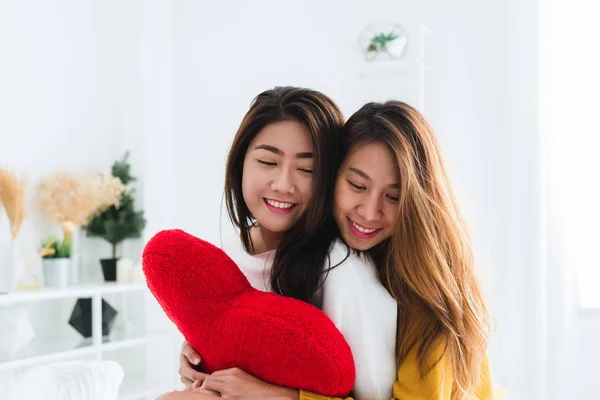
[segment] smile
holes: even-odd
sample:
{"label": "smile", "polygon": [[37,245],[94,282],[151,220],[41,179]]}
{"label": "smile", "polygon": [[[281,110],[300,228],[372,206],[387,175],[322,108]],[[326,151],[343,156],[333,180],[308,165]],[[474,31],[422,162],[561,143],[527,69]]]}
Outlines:
{"label": "smile", "polygon": [[265,204],[269,210],[275,213],[282,214],[286,214],[292,211],[298,204],[287,202],[279,201],[271,199],[263,198]]}
{"label": "smile", "polygon": [[349,218],[347,218],[349,222],[350,229],[355,236],[361,239],[368,239],[376,235],[382,228],[368,228],[361,225],[353,221]]}

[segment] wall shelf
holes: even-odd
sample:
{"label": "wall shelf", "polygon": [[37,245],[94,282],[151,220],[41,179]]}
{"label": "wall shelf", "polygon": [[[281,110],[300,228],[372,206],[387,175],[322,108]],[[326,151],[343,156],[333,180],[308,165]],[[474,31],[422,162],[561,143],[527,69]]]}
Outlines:
{"label": "wall shelf", "polygon": [[0,354],[0,371],[15,369],[74,358],[79,358],[89,356],[93,356],[97,359],[104,358],[102,353],[118,350],[126,348],[145,345],[150,340],[157,337],[169,334],[166,332],[147,332],[149,333],[128,334],[124,335],[116,334],[121,338],[113,338],[109,337],[105,338],[100,346],[94,346],[91,338],[82,340],[78,342],[72,340],[58,339],[50,339],[36,338],[21,351],[13,357],[8,356],[4,354]]}
{"label": "wall shelf", "polygon": [[132,284],[107,282],[102,284],[92,285],[81,285],[62,288],[45,288],[33,291],[21,291],[5,294],[0,294],[0,306],[11,305],[18,303],[45,300],[82,297],[87,297],[100,296],[115,293],[122,293],[146,290],[146,285],[139,283]]}

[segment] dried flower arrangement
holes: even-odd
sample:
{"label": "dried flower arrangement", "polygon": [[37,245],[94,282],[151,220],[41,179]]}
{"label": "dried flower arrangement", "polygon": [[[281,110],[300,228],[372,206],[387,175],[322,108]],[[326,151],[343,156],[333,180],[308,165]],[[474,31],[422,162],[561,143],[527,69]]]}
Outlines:
{"label": "dried flower arrangement", "polygon": [[101,174],[75,174],[61,171],[41,180],[38,187],[39,204],[42,212],[47,218],[57,221],[61,226],[63,233],[64,240],[71,241],[74,232],[78,227],[85,226],[94,216],[112,206],[117,205],[122,195],[128,189],[118,178],[106,177]]}
{"label": "dried flower arrangement", "polygon": [[23,223],[27,215],[26,198],[27,179],[22,174],[19,176],[8,168],[2,167],[0,170],[0,201],[3,205],[9,221],[12,242],[9,248],[9,259],[4,262],[0,261],[0,292],[7,292],[13,289],[16,282],[14,280],[18,274],[23,273],[26,268],[24,260],[17,240]]}
{"label": "dried flower arrangement", "polygon": [[21,175],[20,177],[15,173],[4,167],[0,169],[0,201],[3,205],[9,220],[11,235],[14,239],[18,236],[23,222],[27,215],[26,200],[26,193],[27,181],[25,177]]}

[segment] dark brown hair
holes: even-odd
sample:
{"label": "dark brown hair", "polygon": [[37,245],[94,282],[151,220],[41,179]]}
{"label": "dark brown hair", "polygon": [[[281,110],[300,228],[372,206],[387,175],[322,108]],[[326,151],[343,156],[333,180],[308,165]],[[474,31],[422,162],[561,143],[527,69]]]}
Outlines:
{"label": "dark brown hair", "polygon": [[242,180],[244,159],[250,143],[265,126],[279,121],[295,121],[304,125],[312,136],[313,152],[312,198],[306,210],[298,222],[285,234],[276,251],[271,274],[271,287],[274,292],[308,302],[314,302],[313,296],[319,285],[320,276],[328,256],[329,247],[335,235],[330,216],[331,212],[333,192],[337,170],[336,159],[337,139],[344,122],[343,115],[337,106],[331,99],[319,92],[309,89],[293,87],[275,87],[260,94],[254,99],[237,132],[230,149],[226,165],[225,196],[227,211],[232,222],[239,230],[242,243],[247,252],[253,253],[253,246],[249,230],[253,225],[253,217],[243,198],[242,189]]}

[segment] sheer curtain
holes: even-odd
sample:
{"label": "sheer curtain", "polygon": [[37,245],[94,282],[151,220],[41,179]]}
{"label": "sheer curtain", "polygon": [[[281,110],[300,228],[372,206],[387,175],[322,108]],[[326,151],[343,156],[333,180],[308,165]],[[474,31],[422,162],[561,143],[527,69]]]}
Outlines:
{"label": "sheer curtain", "polygon": [[600,33],[597,17],[600,10],[598,3],[593,1],[554,0],[540,3],[539,60],[540,135],[542,147],[542,169],[544,209],[544,254],[543,258],[545,287],[542,310],[546,321],[540,332],[545,345],[545,365],[538,375],[542,389],[542,399],[600,399],[600,388],[597,363],[600,358],[600,259],[597,252],[600,247],[600,124],[597,117],[600,112],[600,48],[597,44]]}
{"label": "sheer curtain", "polygon": [[575,268],[578,291],[578,302],[581,307],[600,307],[600,262],[597,256],[597,251],[600,240],[598,229],[600,222],[600,161],[598,150],[600,143],[600,125],[598,119],[600,108],[600,49],[597,42],[600,37],[600,27],[597,22],[600,6],[594,1],[575,1],[555,0],[548,16],[550,25],[547,39],[553,44],[547,50],[549,68],[548,119],[552,142],[548,149],[548,162],[555,165],[559,209],[565,220],[565,232],[571,265]]}
{"label": "sheer curtain", "polygon": [[600,26],[596,20],[600,10],[600,4],[591,0],[511,0],[507,3],[508,67],[508,103],[506,111],[506,129],[499,155],[498,196],[504,200],[495,211],[498,216],[495,272],[490,279],[498,328],[491,348],[492,364],[496,380],[508,389],[508,399],[523,400],[600,399],[600,380],[598,364],[600,360],[600,260],[598,253],[600,247],[600,48]]}

